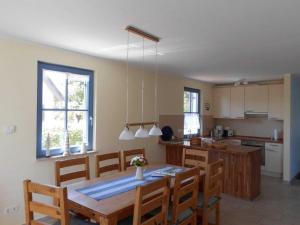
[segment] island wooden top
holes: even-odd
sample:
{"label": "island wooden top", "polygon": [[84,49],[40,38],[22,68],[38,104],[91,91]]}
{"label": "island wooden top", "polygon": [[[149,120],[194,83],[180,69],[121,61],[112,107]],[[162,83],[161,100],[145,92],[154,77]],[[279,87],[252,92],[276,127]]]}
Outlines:
{"label": "island wooden top", "polygon": [[261,147],[257,147],[238,145],[227,145],[226,149],[222,149],[210,147],[207,146],[207,147],[196,145],[192,145],[191,146],[190,141],[160,141],[159,143],[163,145],[176,145],[181,146],[185,148],[191,148],[195,149],[211,151],[215,151],[234,154],[247,154],[252,152],[261,151]]}

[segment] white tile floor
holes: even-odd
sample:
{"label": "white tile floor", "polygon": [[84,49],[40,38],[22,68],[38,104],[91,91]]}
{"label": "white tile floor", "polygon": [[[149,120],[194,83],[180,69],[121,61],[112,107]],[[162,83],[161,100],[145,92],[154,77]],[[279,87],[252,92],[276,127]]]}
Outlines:
{"label": "white tile floor", "polygon": [[282,182],[280,179],[262,176],[261,195],[253,201],[245,201],[226,195],[223,196],[221,206],[221,225],[300,225],[300,181],[293,185]]}

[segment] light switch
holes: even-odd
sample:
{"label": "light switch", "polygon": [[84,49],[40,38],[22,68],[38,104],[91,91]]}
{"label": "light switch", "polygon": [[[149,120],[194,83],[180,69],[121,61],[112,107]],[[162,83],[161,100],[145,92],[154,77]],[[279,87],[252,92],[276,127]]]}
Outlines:
{"label": "light switch", "polygon": [[4,126],[3,129],[3,133],[7,135],[11,135],[15,133],[16,131],[16,125],[6,125],[8,126]]}

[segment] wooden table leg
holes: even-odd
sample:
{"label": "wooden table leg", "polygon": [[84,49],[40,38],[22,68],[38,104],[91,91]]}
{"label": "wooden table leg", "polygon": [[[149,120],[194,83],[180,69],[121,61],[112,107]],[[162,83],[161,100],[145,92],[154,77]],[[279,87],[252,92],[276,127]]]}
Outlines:
{"label": "wooden table leg", "polygon": [[100,216],[99,221],[100,221],[100,225],[117,225],[117,218],[115,217],[110,217]]}

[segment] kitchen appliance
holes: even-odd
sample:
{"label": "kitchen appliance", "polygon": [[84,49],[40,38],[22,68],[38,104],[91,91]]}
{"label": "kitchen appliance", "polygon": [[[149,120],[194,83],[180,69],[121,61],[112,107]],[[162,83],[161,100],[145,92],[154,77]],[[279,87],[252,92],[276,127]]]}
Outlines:
{"label": "kitchen appliance", "polygon": [[222,125],[217,125],[215,129],[215,137],[221,139],[222,137],[224,132],[223,127]]}
{"label": "kitchen appliance", "polygon": [[265,166],[265,142],[261,141],[251,140],[246,140],[242,139],[241,141],[241,145],[245,146],[260,147],[261,149],[261,165],[264,166]]}
{"label": "kitchen appliance", "polygon": [[162,132],[161,139],[164,141],[169,141],[171,140],[173,135],[173,131],[171,127],[169,126],[165,126],[162,128]]}
{"label": "kitchen appliance", "polygon": [[278,130],[276,129],[274,129],[273,134],[273,140],[277,141],[278,139]]}
{"label": "kitchen appliance", "polygon": [[234,132],[233,129],[229,129],[228,132],[228,137],[230,137],[234,136]]}
{"label": "kitchen appliance", "polygon": [[229,137],[233,136],[233,129],[230,128],[230,127],[226,127],[224,128],[223,137]]}

